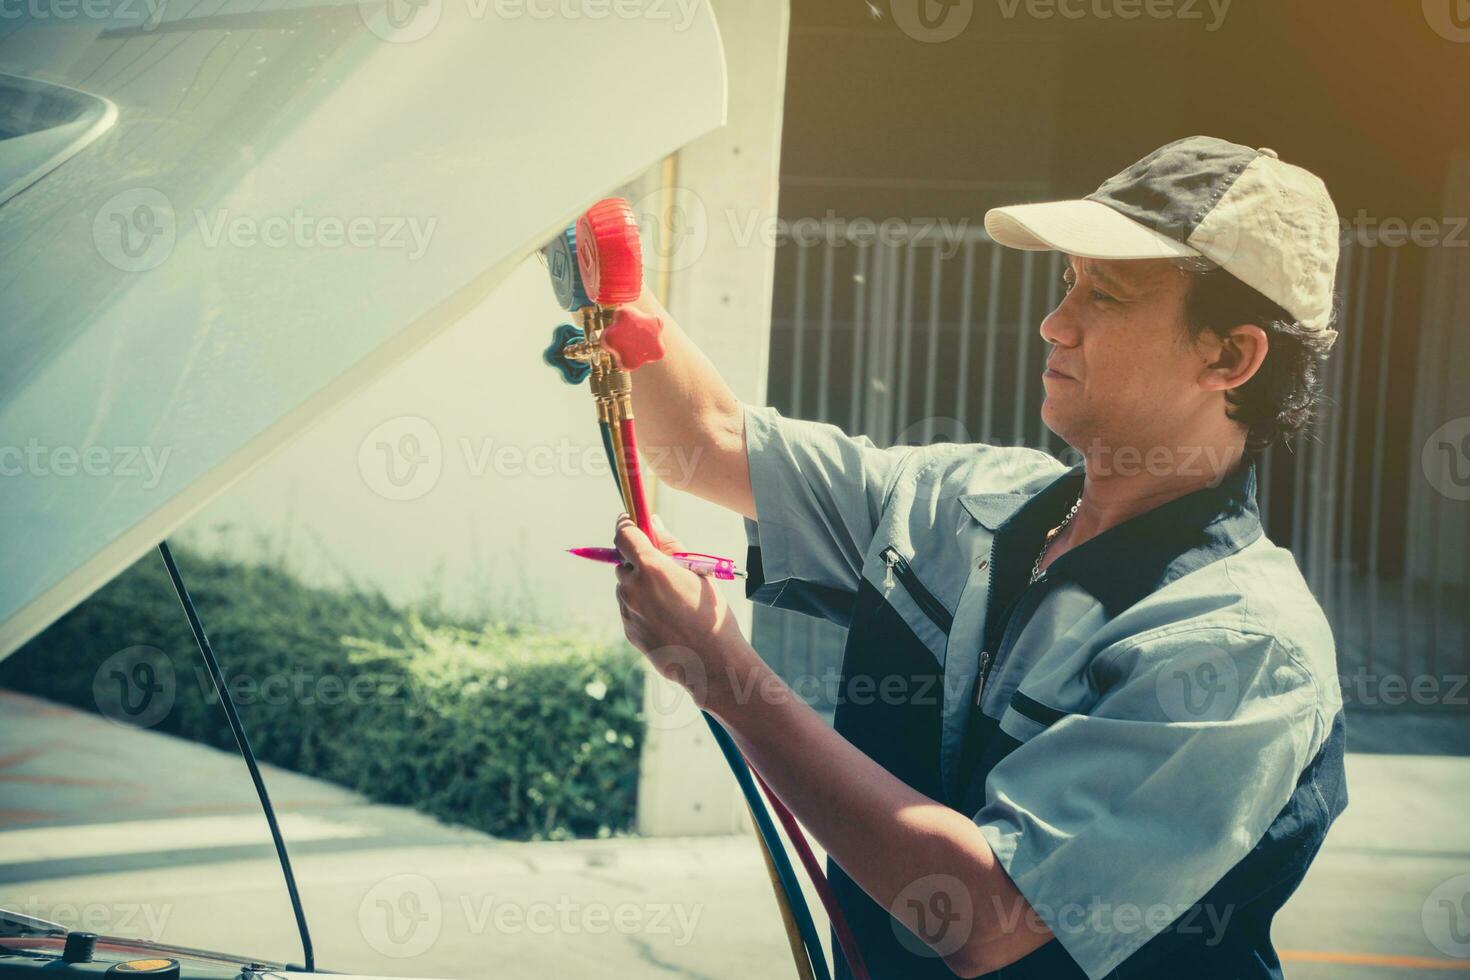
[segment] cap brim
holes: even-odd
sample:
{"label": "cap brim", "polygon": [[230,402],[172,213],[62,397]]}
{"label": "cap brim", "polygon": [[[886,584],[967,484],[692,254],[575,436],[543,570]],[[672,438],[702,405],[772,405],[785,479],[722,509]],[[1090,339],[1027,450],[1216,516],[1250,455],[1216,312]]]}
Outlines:
{"label": "cap brim", "polygon": [[985,229],[994,241],[1009,247],[1026,250],[1053,250],[1085,258],[1125,260],[1200,256],[1199,252],[1144,225],[1097,201],[1070,200],[993,208],[985,214]]}

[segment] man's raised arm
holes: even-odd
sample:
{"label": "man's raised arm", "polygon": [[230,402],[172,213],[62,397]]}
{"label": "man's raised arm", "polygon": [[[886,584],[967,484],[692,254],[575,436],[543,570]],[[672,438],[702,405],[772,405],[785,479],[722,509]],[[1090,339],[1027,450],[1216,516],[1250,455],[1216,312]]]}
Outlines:
{"label": "man's raised arm", "polygon": [[663,320],[664,358],[639,367],[634,375],[633,402],[642,452],[649,466],[664,483],[754,519],[756,514],[744,440],[743,406],[708,357],[697,347],[646,287],[633,308]]}

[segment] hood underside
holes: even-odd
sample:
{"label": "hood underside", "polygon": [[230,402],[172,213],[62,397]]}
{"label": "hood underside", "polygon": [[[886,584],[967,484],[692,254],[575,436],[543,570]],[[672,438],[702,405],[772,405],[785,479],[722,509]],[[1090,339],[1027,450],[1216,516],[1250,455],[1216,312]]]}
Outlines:
{"label": "hood underside", "polygon": [[467,313],[515,266],[587,204],[724,120],[726,79],[718,29],[706,4],[643,4],[644,16],[539,17],[534,6],[459,0],[326,3],[112,0],[103,17],[59,16],[70,0],[36,0],[21,19],[0,24],[0,164],[10,198],[0,203],[0,480],[0,658],[9,653],[115,575],[300,429]]}

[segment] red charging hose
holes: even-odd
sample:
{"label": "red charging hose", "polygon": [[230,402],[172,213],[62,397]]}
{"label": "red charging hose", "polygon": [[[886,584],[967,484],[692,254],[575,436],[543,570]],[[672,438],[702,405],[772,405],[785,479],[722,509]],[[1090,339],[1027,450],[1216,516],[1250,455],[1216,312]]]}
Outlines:
{"label": "red charging hose", "polygon": [[[629,203],[621,199],[606,199],[588,209],[577,223],[576,238],[579,271],[589,297],[603,306],[617,306],[634,301],[641,292],[642,261],[636,221]],[[855,980],[869,980],[856,939],[798,822],[753,767],[749,767],[801,860],[830,919],[840,947]],[[617,355],[621,369],[628,370],[662,357],[663,347],[658,335],[661,328],[656,319],[629,314],[609,332],[609,348]],[[658,547],[659,540],[653,528],[639,462],[634,420],[626,417],[618,422],[624,456],[623,463],[634,512],[631,516],[642,532]]]}
{"label": "red charging hose", "polygon": [[791,841],[816,890],[823,905],[827,911],[839,945],[855,980],[869,980],[865,964],[856,940],[826,877],[797,821],[781,800],[773,792],[755,768],[751,766],[751,771]]}

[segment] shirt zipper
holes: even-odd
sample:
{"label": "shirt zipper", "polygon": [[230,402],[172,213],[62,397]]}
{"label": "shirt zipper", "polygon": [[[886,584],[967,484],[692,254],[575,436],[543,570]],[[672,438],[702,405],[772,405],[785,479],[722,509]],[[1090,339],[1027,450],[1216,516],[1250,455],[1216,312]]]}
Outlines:
{"label": "shirt zipper", "polygon": [[995,657],[988,651],[982,651],[977,681],[974,705],[978,708],[980,705],[988,669],[999,659],[999,652],[1007,648],[1007,641],[1011,636],[1017,612],[1027,594],[1036,586],[1045,584],[1048,576],[1044,570],[1035,582],[1029,583],[1015,599],[1005,614],[1006,624]]}
{"label": "shirt zipper", "polygon": [[953,617],[949,611],[922,583],[902,555],[892,546],[888,546],[881,553],[886,565],[884,584],[885,592],[891,591],[895,583],[895,575],[918,606],[946,635],[951,630]]}

